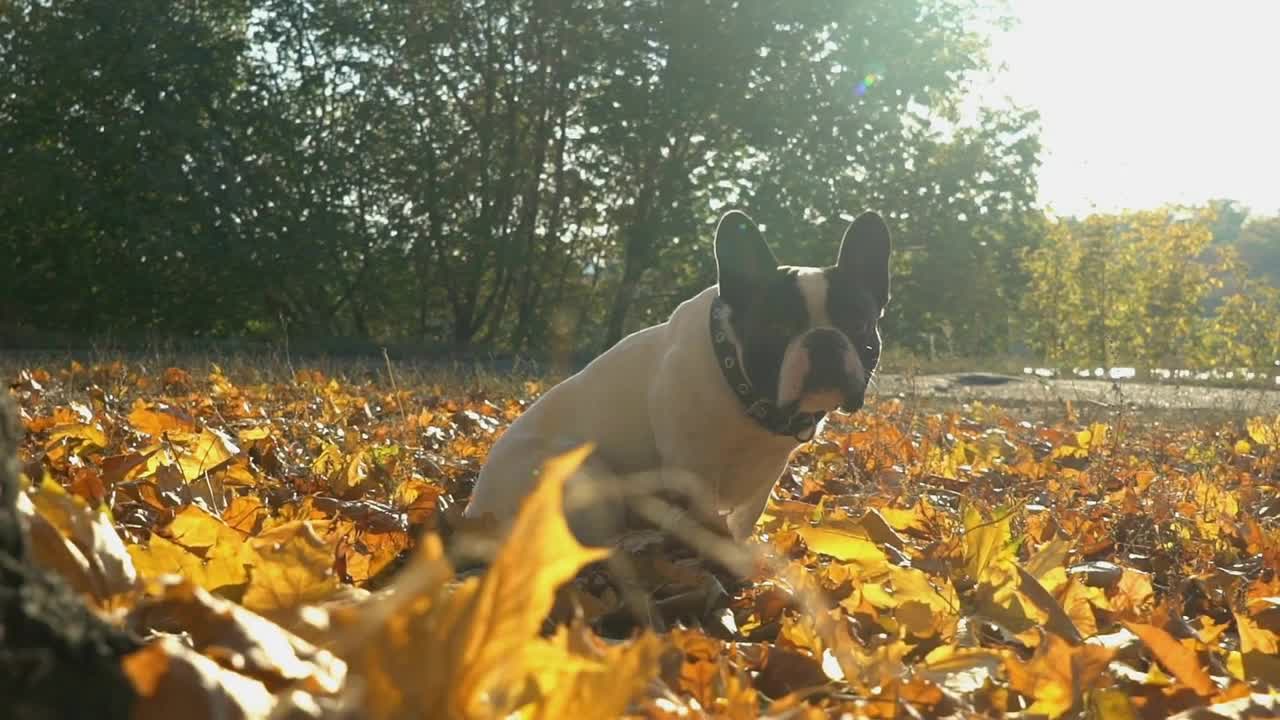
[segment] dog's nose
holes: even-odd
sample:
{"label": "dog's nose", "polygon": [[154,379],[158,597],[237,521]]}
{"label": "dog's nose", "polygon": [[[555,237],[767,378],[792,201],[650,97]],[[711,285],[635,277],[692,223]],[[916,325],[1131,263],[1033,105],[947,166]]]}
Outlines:
{"label": "dog's nose", "polygon": [[830,387],[842,385],[845,373],[845,354],[849,348],[848,342],[842,334],[833,330],[822,329],[813,331],[806,336],[804,345],[809,354],[810,366],[810,384]]}
{"label": "dog's nose", "polygon": [[811,331],[806,337],[804,344],[811,354],[828,355],[838,355],[847,350],[849,345],[847,340],[843,334],[835,330],[823,328]]}
{"label": "dog's nose", "polygon": [[850,388],[840,406],[845,413],[855,413],[863,407],[865,400],[865,390],[858,388]]}

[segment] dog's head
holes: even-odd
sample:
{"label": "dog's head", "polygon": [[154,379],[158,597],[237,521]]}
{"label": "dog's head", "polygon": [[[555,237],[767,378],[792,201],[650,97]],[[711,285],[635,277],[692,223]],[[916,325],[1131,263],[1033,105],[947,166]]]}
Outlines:
{"label": "dog's head", "polygon": [[834,266],[817,267],[780,266],[758,227],[746,214],[735,210],[723,215],[716,230],[715,251],[720,295],[730,309],[730,326],[741,350],[744,371],[758,393],[770,398],[779,408],[807,411],[832,410],[839,407],[851,413],[862,407],[868,382],[882,351],[878,324],[890,295],[889,267],[890,237],[886,224],[878,214],[865,211],[846,228]]}

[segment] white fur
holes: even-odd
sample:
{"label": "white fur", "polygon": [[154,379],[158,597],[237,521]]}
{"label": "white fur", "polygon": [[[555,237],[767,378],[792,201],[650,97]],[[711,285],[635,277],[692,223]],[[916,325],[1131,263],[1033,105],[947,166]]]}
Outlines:
{"label": "white fur", "polygon": [[827,276],[820,268],[800,268],[797,273],[797,284],[804,299],[812,327],[828,327],[832,325],[827,309],[827,301],[829,289],[829,284]]}
{"label": "white fur", "polygon": [[809,351],[803,345],[804,340],[808,333],[792,339],[788,344],[784,352],[778,380],[778,387],[775,401],[778,406],[785,406],[800,398],[803,388],[804,380],[810,369]]}
{"label": "white fur", "polygon": [[[506,529],[522,501],[536,485],[535,472],[549,456],[590,440],[597,451],[575,482],[597,487],[606,499],[643,480],[669,484],[692,480],[712,498],[718,511],[728,515],[728,528],[737,539],[748,537],[798,442],[793,438],[768,432],[745,414],[740,401],[730,390],[716,361],[708,327],[710,306],[718,291],[715,285],[678,306],[667,322],[635,332],[540,398],[495,443],[475,487],[466,515],[476,517],[491,512]],[[620,529],[617,506],[606,503],[606,509],[577,515],[570,509],[570,525],[582,540],[604,544]],[[571,486],[567,494],[571,501],[577,491]]]}

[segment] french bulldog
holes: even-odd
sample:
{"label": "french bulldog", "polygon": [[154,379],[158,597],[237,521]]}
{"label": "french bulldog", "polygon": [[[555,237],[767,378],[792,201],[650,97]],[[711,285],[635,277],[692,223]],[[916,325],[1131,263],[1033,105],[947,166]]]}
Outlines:
{"label": "french bulldog", "polygon": [[671,491],[700,499],[720,522],[722,533],[737,541],[750,536],[793,452],[816,435],[830,410],[859,411],[882,348],[878,325],[890,296],[890,232],[879,214],[867,210],[846,228],[834,266],[821,267],[780,266],[758,226],[744,212],[733,210],[721,216],[713,241],[718,283],[679,304],[666,322],[631,333],[579,371],[540,396],[496,441],[483,467],[464,515],[475,518],[491,513],[501,529],[508,528],[522,502],[536,486],[539,467],[551,456],[588,442],[595,447],[590,457],[566,485],[565,506],[569,527],[582,543],[604,546],[628,528],[628,499],[647,493]]}

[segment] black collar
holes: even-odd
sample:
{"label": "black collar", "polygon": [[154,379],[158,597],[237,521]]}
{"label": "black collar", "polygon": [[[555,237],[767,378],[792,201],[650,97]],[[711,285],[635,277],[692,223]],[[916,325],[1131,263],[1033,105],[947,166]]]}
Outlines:
{"label": "black collar", "polygon": [[728,308],[718,294],[712,301],[710,317],[710,331],[717,362],[727,383],[742,403],[748,415],[767,430],[778,435],[789,436],[803,443],[813,438],[818,423],[825,415],[823,411],[789,413],[780,408],[769,399],[755,392],[739,363],[738,350],[727,329]]}

